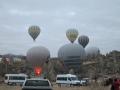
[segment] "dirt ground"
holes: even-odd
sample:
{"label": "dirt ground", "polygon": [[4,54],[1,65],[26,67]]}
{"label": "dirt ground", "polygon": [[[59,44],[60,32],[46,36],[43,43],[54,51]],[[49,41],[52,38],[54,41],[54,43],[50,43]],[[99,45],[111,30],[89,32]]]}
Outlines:
{"label": "dirt ground", "polygon": [[[56,85],[54,85],[53,88],[53,90],[110,90],[110,87],[106,87],[96,86],[88,86],[74,87],[67,87],[65,86],[59,87]],[[4,85],[0,85],[0,90],[21,90],[21,87],[19,86],[10,86]]]}

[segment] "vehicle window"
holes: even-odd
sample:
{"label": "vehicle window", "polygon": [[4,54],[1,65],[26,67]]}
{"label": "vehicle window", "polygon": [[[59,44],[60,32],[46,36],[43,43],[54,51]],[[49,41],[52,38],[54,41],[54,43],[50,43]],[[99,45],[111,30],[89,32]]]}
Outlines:
{"label": "vehicle window", "polygon": [[9,79],[7,78],[9,77],[5,76],[5,80]]}
{"label": "vehicle window", "polygon": [[71,78],[68,78],[69,81],[71,81]]}
{"label": "vehicle window", "polygon": [[61,80],[66,81],[67,79],[67,77],[58,77],[57,80]]}
{"label": "vehicle window", "polygon": [[19,77],[19,80],[25,80],[25,77]]}
{"label": "vehicle window", "polygon": [[12,80],[25,80],[25,77],[14,76],[10,76],[9,79]]}
{"label": "vehicle window", "polygon": [[27,80],[25,84],[25,86],[49,86],[49,82],[48,81],[36,80]]}
{"label": "vehicle window", "polygon": [[71,80],[78,80],[77,77],[71,77]]}

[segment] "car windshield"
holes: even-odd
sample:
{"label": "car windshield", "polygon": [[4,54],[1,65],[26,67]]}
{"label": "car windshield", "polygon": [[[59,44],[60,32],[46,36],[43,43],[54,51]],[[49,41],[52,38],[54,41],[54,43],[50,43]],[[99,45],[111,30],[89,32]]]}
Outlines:
{"label": "car windshield", "polygon": [[78,80],[77,77],[71,77],[71,80]]}
{"label": "car windshield", "polygon": [[27,80],[25,84],[25,86],[49,86],[49,82],[48,81],[38,80]]}

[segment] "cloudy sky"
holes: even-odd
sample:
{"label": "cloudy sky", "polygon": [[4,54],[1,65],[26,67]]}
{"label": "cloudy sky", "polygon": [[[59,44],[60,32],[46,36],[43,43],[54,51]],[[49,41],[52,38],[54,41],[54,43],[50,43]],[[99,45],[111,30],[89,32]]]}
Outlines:
{"label": "cloudy sky", "polygon": [[[101,53],[105,54],[112,50],[120,50],[120,0],[0,0],[0,54],[4,54],[8,53],[19,54],[25,55],[28,49],[34,46],[39,45],[44,46],[49,49],[52,57],[57,56],[58,49],[63,45],[69,42],[66,37],[66,30],[70,28],[74,28],[78,29],[79,33],[79,35],[86,35],[89,37],[90,41],[87,47],[94,46],[99,47],[101,51]],[[32,25],[36,25],[40,26],[41,30],[41,32],[39,36],[36,40],[36,42],[33,42],[32,38],[29,36],[28,31],[28,27]],[[75,43],[78,43],[76,39]]]}

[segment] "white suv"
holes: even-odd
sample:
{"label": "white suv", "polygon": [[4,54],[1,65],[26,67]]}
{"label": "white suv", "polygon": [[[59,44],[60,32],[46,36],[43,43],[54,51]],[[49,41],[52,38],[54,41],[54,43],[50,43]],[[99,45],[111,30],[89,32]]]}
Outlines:
{"label": "white suv", "polygon": [[57,75],[56,80],[56,85],[57,83],[59,87],[60,86],[64,84],[68,85],[72,86],[70,85],[76,86],[80,86],[80,82],[77,77],[76,75],[68,74],[60,74],[62,75]]}
{"label": "white suv", "polygon": [[31,78],[33,79],[27,79],[24,83],[22,87],[22,90],[53,90],[51,84],[49,80],[45,79],[35,78]]}

